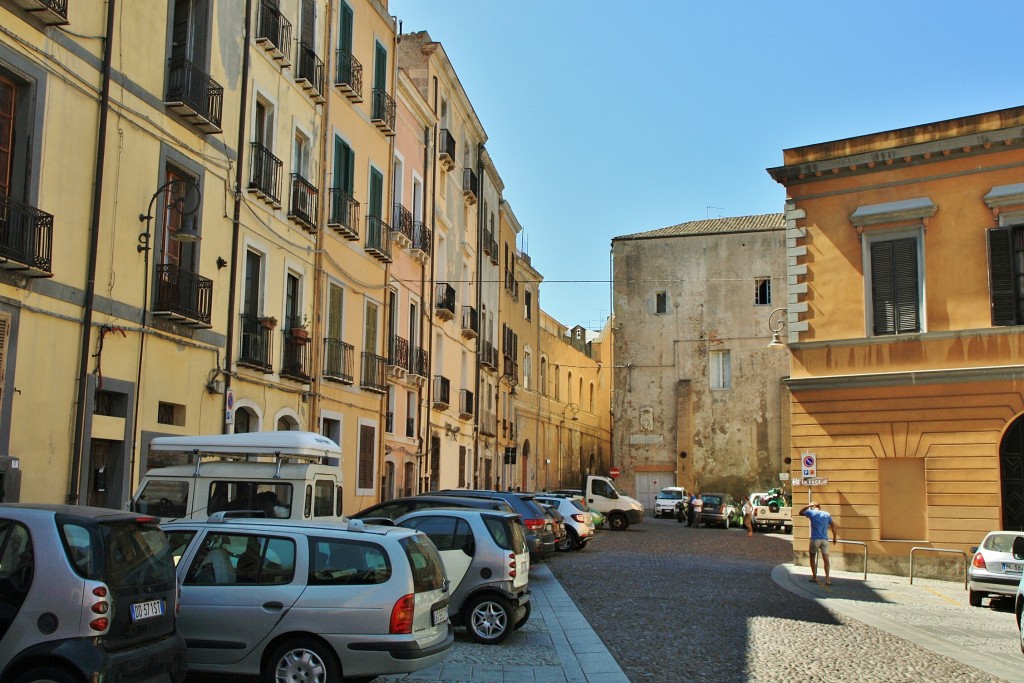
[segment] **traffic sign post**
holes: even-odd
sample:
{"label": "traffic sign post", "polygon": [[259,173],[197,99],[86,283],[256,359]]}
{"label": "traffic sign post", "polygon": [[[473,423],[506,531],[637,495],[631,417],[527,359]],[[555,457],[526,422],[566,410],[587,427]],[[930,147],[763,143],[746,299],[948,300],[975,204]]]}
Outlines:
{"label": "traffic sign post", "polygon": [[609,470],[609,474],[613,479],[618,477],[621,473],[618,467],[613,467]]}

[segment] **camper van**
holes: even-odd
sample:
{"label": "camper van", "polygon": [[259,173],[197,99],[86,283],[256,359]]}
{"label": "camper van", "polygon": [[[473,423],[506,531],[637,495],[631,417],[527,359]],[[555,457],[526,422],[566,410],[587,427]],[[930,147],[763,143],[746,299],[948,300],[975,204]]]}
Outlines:
{"label": "camper van", "polygon": [[129,504],[130,511],[154,516],[165,522],[180,519],[205,519],[218,511],[232,515],[329,522],[342,520],[342,489],[341,448],[331,440],[315,433],[296,431],[276,431],[204,436],[156,437],[150,443],[150,461],[161,465],[147,471]]}

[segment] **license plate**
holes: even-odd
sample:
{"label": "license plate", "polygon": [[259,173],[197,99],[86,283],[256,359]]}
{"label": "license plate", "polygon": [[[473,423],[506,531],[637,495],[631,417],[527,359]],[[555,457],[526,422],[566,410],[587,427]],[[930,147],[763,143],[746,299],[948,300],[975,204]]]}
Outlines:
{"label": "license plate", "polygon": [[519,572],[527,573],[529,569],[529,565],[528,561],[524,560],[520,564]]}
{"label": "license plate", "polygon": [[141,603],[135,603],[131,605],[131,618],[132,622],[136,622],[155,617],[161,616],[165,613],[163,600],[154,600]]}
{"label": "license plate", "polygon": [[1002,563],[1003,572],[1020,573],[1024,572],[1024,564],[1018,563]]}
{"label": "license plate", "polygon": [[448,608],[449,607],[445,606],[434,610],[432,616],[433,621],[433,625],[437,625],[446,622],[449,618],[448,612]]}

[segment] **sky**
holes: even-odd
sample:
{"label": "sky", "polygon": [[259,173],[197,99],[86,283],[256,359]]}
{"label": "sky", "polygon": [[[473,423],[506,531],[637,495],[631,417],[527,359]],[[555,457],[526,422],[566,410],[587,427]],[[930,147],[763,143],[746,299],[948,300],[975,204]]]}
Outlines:
{"label": "sky", "polygon": [[389,12],[400,20],[402,33],[426,30],[445,50],[487,134],[486,146],[505,185],[504,195],[524,230],[518,244],[544,278],[539,297],[540,307],[563,324],[599,329],[610,313],[610,255],[612,238],[696,220],[784,211],[785,192],[764,170],[781,164],[784,149],[1024,105],[1024,56],[1019,48],[1024,3],[1004,1],[896,0],[757,1],[753,0],[389,0]]}

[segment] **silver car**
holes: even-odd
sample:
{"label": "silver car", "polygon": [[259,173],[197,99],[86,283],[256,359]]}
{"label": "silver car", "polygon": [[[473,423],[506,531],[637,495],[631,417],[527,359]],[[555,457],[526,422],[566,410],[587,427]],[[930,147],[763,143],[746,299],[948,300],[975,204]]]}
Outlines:
{"label": "silver car", "polygon": [[163,526],[178,561],[177,574],[182,586],[179,628],[187,642],[189,670],[262,676],[263,680],[302,680],[335,683],[350,677],[354,678],[414,672],[441,662],[455,641],[449,620],[444,567],[432,542],[423,534],[404,528],[365,525],[357,519],[344,524],[316,524],[284,520],[227,518],[220,512],[205,521],[177,521]]}
{"label": "silver car", "polygon": [[567,533],[565,538],[556,549],[560,551],[579,550],[584,548],[595,533],[595,527],[592,516],[583,503],[573,498],[558,496],[546,496],[538,494],[534,497],[538,502],[555,507],[563,516]]}
{"label": "silver car", "polygon": [[976,550],[968,567],[968,601],[971,606],[980,606],[984,597],[1014,596],[1024,573],[1024,561],[1013,556],[1014,539],[1024,537],[1024,533],[998,530],[989,532]]}
{"label": "silver car", "polygon": [[449,609],[453,624],[465,626],[472,640],[485,644],[499,643],[527,622],[531,609],[528,581],[530,561],[523,522],[519,514],[475,509],[452,509],[422,510],[410,513],[395,520],[397,525],[422,531],[433,541],[444,563],[450,583]]}

